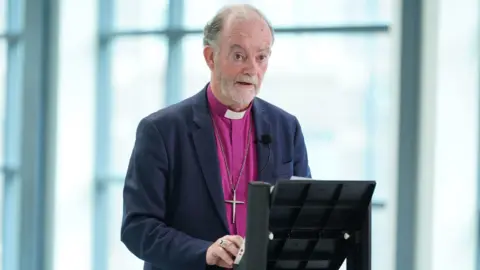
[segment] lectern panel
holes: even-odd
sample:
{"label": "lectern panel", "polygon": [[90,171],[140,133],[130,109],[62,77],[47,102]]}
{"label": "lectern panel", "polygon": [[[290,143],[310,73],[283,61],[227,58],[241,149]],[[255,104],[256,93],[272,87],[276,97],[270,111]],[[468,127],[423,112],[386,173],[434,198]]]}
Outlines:
{"label": "lectern panel", "polygon": [[[375,181],[329,181],[307,180],[278,181],[270,195],[270,201],[268,217],[250,213],[258,212],[259,205],[251,205],[255,200],[253,195],[250,199],[251,188],[260,190],[261,186],[257,183],[249,185],[248,227],[246,239],[247,247],[245,255],[247,261],[250,254],[254,253],[255,263],[250,262],[248,268],[237,267],[237,269],[254,270],[266,269],[271,270],[283,269],[288,270],[304,269],[319,270],[338,270],[349,254],[357,254],[362,234],[366,220],[375,187]],[[267,218],[268,232],[263,229],[256,229],[256,224],[266,224],[261,222],[262,218]],[[266,247],[262,242],[266,237],[270,239]],[[264,245],[264,249],[257,248]],[[266,198],[265,193],[261,198]],[[369,256],[369,252],[363,253]],[[362,268],[359,270],[371,270]],[[357,255],[355,259],[360,260]],[[251,235],[255,235],[252,240]]]}

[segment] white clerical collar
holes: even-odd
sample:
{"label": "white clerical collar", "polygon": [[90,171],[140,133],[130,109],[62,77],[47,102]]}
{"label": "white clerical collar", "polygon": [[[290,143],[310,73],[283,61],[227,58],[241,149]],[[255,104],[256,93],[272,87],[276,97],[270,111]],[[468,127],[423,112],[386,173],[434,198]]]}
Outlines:
{"label": "white clerical collar", "polygon": [[246,111],[236,112],[229,109],[227,109],[225,113],[224,117],[227,118],[235,120],[242,119],[244,116]]}

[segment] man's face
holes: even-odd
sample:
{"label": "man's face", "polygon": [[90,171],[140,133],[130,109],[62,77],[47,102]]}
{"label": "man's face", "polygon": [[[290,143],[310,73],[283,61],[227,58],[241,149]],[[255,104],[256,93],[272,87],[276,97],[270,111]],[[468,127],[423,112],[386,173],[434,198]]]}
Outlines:
{"label": "man's face", "polygon": [[248,106],[254,98],[259,92],[264,75],[267,69],[272,41],[272,34],[267,24],[259,16],[254,16],[248,19],[241,19],[233,18],[226,22],[219,41],[219,50],[214,58],[214,77],[219,83],[221,94],[227,101],[232,103],[233,106],[244,107]]}

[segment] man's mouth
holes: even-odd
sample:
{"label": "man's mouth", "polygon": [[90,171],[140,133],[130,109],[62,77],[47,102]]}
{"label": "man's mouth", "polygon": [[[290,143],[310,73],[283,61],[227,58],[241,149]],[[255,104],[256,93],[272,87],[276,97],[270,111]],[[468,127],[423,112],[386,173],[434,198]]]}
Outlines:
{"label": "man's mouth", "polygon": [[254,84],[251,83],[238,81],[235,83],[246,86],[250,86]]}

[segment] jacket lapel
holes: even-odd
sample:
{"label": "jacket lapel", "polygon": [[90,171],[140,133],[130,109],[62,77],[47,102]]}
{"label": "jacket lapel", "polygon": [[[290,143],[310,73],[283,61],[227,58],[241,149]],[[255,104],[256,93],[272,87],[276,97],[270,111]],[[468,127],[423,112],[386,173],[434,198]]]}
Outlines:
{"label": "jacket lapel", "polygon": [[273,145],[275,138],[271,133],[271,129],[269,120],[260,100],[255,99],[253,106],[253,114],[256,132],[256,138],[259,139],[264,135],[268,135],[272,138],[272,142],[269,145],[258,142],[256,146],[257,154],[257,159],[258,181],[267,182],[273,184],[275,183],[273,175],[274,161]]}
{"label": "jacket lapel", "polygon": [[226,210],[224,202],[224,198],[217,155],[216,156],[217,150],[213,129],[212,121],[208,109],[208,102],[206,96],[206,88],[196,96],[196,104],[193,105],[193,120],[196,126],[192,133],[193,140],[197,156],[203,175],[205,181],[209,191],[209,194],[212,200],[218,215],[222,222],[226,231],[229,232],[226,216]]}

